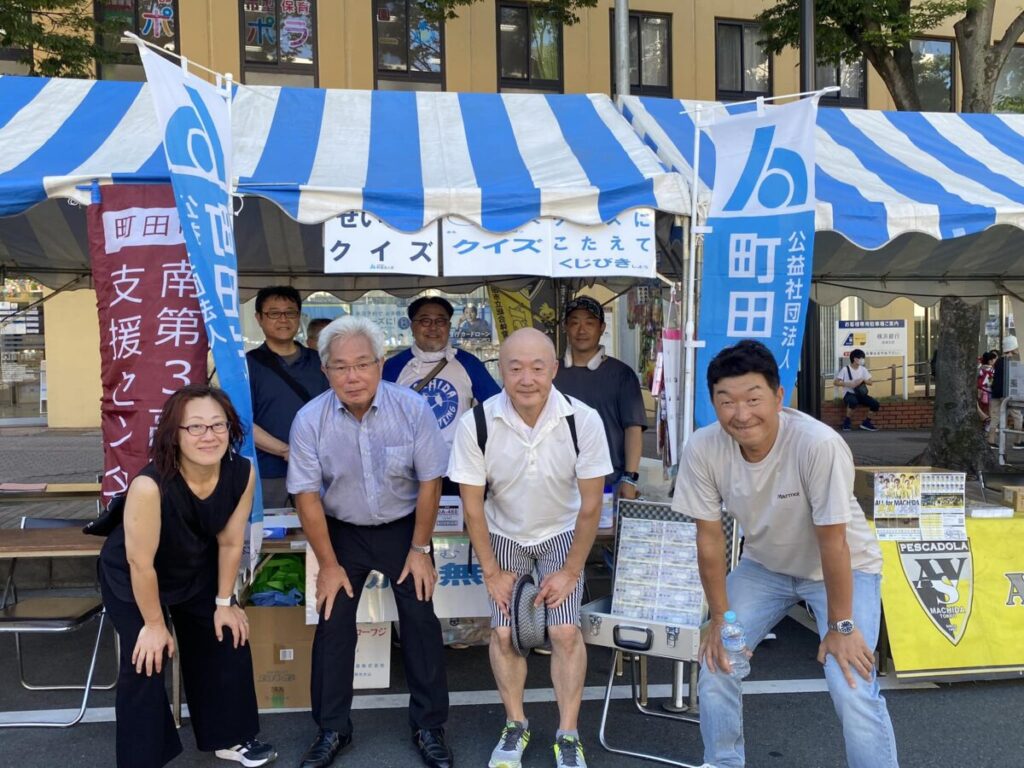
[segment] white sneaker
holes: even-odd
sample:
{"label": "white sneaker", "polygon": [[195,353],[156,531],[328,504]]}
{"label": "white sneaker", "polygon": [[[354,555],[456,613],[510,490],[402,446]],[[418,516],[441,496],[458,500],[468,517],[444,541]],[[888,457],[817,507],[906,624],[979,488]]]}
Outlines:
{"label": "white sneaker", "polygon": [[523,754],[530,739],[530,731],[520,723],[513,721],[508,721],[503,729],[498,743],[492,752],[487,768],[521,768]]}
{"label": "white sneaker", "polygon": [[216,757],[227,760],[238,762],[247,768],[257,768],[277,758],[277,753],[272,745],[264,744],[254,737],[244,742],[229,749],[220,749],[215,752]]}

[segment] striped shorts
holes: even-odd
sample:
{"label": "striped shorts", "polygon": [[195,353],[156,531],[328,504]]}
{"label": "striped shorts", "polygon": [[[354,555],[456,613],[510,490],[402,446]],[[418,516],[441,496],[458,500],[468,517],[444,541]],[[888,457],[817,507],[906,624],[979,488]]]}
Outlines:
{"label": "striped shorts", "polygon": [[[513,540],[490,532],[490,542],[498,564],[504,570],[520,574],[533,574],[538,584],[548,574],[560,570],[573,543],[574,531],[570,530],[534,545],[525,546]],[[547,625],[573,624],[579,625],[581,603],[585,576],[581,573],[575,589],[558,608],[548,610]],[[491,627],[510,627],[510,621],[488,594],[491,613]]]}

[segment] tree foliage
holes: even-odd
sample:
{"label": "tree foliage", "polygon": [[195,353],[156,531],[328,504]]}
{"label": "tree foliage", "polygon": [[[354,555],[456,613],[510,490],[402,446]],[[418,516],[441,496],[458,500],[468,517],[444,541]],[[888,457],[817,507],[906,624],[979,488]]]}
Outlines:
{"label": "tree foliage", "polygon": [[[815,54],[818,63],[829,64],[841,59],[851,63],[862,56],[876,68],[899,110],[920,110],[921,77],[915,77],[910,41],[958,15],[954,28],[962,83],[962,112],[987,112],[992,110],[995,87],[1011,49],[1024,32],[1024,11],[1018,13],[1001,34],[993,34],[994,0],[816,0]],[[956,296],[946,296],[940,303],[941,328],[938,344],[934,424],[929,444],[917,461],[972,472],[990,467],[994,459],[981,437],[976,412],[976,359],[979,313]],[[758,16],[765,38],[761,44],[772,54],[799,43],[800,0],[781,0]]]}
{"label": "tree foliage", "polygon": [[[538,16],[560,24],[571,25],[579,22],[579,11],[597,7],[599,0],[548,0],[531,5],[532,11]],[[481,0],[417,0],[418,4],[428,19],[439,22],[448,19],[457,18],[459,9],[473,5]]]}
{"label": "tree foliage", "polygon": [[0,47],[20,51],[18,61],[26,65],[30,75],[57,77],[93,77],[93,63],[113,61],[117,55],[102,47],[98,42],[104,34],[117,34],[116,24],[98,22],[93,17],[93,3],[80,0],[1,0],[0,5]]}

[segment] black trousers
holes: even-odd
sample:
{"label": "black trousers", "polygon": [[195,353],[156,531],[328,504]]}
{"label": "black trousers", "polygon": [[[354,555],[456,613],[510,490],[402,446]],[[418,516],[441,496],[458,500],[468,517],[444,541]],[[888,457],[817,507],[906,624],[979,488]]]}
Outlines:
{"label": "black trousers", "polygon": [[[231,630],[225,629],[223,641],[217,642],[213,624],[215,589],[216,583],[186,602],[165,607],[171,616],[177,637],[176,653],[180,659],[183,684],[197,746],[200,750],[211,751],[236,745],[258,734],[259,725],[250,648],[246,645],[234,648]],[[119,636],[121,648],[120,670],[115,702],[117,768],[160,768],[182,752],[182,746],[173,721],[164,678],[169,671],[170,662],[165,653],[163,672],[149,677],[137,673],[131,659],[144,620],[136,604],[118,599],[107,584],[100,568],[100,584],[105,608]]]}
{"label": "black trousers", "polygon": [[398,584],[412,542],[415,514],[381,526],[358,526],[327,518],[328,530],[337,559],[348,575],[355,596],[351,598],[341,589],[336,596],[329,621],[321,614],[313,642],[311,692],[313,718],[320,728],[352,734],[350,715],[353,697],[353,682],[356,640],[356,613],[363,587],[370,571],[377,570],[389,578],[394,594],[402,630],[402,651],[410,698],[409,723],[412,730],[442,727],[447,722],[449,702],[441,629],[431,601],[417,600],[413,578],[409,576],[402,584]]}

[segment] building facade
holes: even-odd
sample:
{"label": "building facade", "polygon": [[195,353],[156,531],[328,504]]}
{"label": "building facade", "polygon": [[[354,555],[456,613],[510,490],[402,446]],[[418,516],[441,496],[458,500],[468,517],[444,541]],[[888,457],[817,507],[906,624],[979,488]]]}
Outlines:
{"label": "building facade", "polygon": [[[600,0],[598,7],[581,11],[579,23],[563,27],[544,20],[526,0],[481,0],[459,12],[459,17],[439,25],[424,18],[414,0],[98,0],[92,4],[96,15],[119,22],[149,41],[246,84],[355,89],[445,90],[478,92],[613,93],[613,0]],[[799,52],[790,48],[777,56],[767,56],[757,44],[761,34],[754,18],[771,0],[630,0],[630,54],[632,94],[700,100],[737,100],[799,91]],[[81,337],[81,328],[95,326],[95,298],[85,291],[59,295],[45,305],[48,415],[50,426],[96,426],[99,422],[99,355],[82,355],[82,349],[99,349]],[[953,31],[951,22],[912,43],[924,107],[933,111],[954,109],[960,98]],[[840,93],[822,103],[854,108],[891,109],[895,107],[880,77],[869,65],[840,63],[818,68],[818,85],[840,85]],[[930,327],[928,312],[904,300],[879,311],[852,301],[828,315],[863,318],[901,316],[910,327]],[[996,104],[1005,109],[1024,108],[1024,46],[1017,46],[1001,77]],[[97,78],[143,79],[135,48],[112,35],[103,43],[118,54],[118,61],[96,66]],[[1016,3],[999,0],[994,28],[1001,31],[1017,11]],[[18,52],[0,49],[0,73],[18,74],[25,68],[14,60]],[[931,354],[927,339],[910,353],[916,360]]]}

